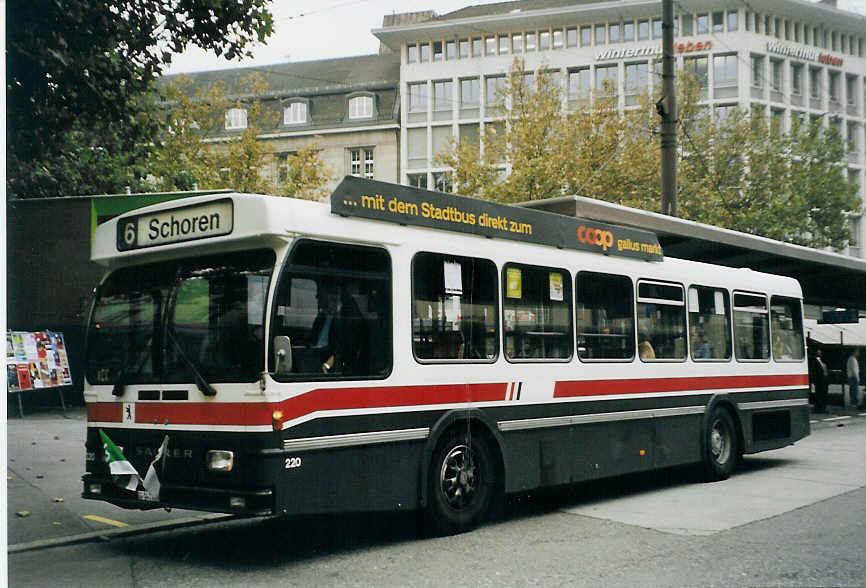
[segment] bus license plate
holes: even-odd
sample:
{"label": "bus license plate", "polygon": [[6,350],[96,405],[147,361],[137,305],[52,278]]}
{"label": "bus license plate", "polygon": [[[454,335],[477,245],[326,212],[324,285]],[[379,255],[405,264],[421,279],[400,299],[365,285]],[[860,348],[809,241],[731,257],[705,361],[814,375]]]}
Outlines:
{"label": "bus license plate", "polygon": [[137,495],[139,500],[145,502],[158,502],[158,497],[153,495],[146,490],[138,490]]}

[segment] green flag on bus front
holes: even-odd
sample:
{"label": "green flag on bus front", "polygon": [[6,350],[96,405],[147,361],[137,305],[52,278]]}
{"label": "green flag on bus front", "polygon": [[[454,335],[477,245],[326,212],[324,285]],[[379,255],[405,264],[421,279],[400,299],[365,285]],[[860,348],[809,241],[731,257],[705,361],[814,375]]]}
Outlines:
{"label": "green flag on bus front", "polygon": [[128,490],[136,490],[140,481],[140,476],[134,467],[125,457],[121,449],[116,445],[113,442],[103,430],[99,429],[100,436],[102,440],[103,445],[110,472],[114,477],[115,482],[120,486],[124,487]]}

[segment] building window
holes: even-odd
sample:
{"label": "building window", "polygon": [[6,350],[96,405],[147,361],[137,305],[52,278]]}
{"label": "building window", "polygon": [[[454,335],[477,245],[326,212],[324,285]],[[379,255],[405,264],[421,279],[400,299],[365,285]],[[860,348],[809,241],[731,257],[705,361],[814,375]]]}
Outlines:
{"label": "building window", "polygon": [[443,60],[443,43],[440,41],[433,43],[433,60],[434,62]]}
{"label": "building window", "polygon": [[480,57],[482,54],[482,38],[472,38],[472,57]]}
{"label": "building window", "polygon": [[[460,80],[460,110],[478,110],[480,103],[480,85],[478,77]],[[477,112],[475,114],[477,117]]]}
{"label": "building window", "polygon": [[596,90],[608,96],[615,96],[618,89],[618,69],[617,65],[596,67],[595,86]]}
{"label": "building window", "polygon": [[738,79],[738,62],[736,53],[729,55],[716,55],[713,60],[714,68],[714,98],[729,98],[737,95]]}
{"label": "building window", "polygon": [[458,44],[459,56],[461,59],[469,57],[469,39],[461,39]]}
{"label": "building window", "polygon": [[590,91],[590,71],[588,67],[569,71],[568,76],[568,98],[569,102],[573,102],[588,98]]}
{"label": "building window", "polygon": [[628,64],[625,65],[625,106],[637,105],[639,95],[646,92],[648,88],[648,65],[645,61],[644,63]]}
{"label": "building window", "polygon": [[785,40],[790,40],[790,22],[786,20],[784,23],[784,36]]}
{"label": "building window", "polygon": [[623,25],[623,42],[630,42],[634,41],[635,29],[634,22],[625,22]]}
{"label": "building window", "polygon": [[729,118],[737,109],[737,104],[723,104],[721,105],[717,105],[714,110],[718,126],[724,126],[727,122]]}
{"label": "building window", "polygon": [[662,20],[659,18],[654,18],[652,22],[652,31],[654,39],[662,39]]}
{"label": "building window", "polygon": [[856,106],[856,76],[846,76],[846,101],[849,106]]}
{"label": "building window", "polygon": [[415,357],[420,360],[441,361],[494,361],[498,355],[499,327],[498,322],[498,285],[496,265],[491,260],[421,252],[412,259],[412,346]]}
{"label": "building window", "polygon": [[566,29],[566,43],[568,47],[573,47],[577,46],[578,40],[578,31],[576,27]]}
{"label": "building window", "polygon": [[809,71],[810,95],[811,98],[816,100],[820,98],[820,82],[821,70],[816,68],[810,68]]}
{"label": "building window", "polygon": [[416,188],[427,189],[427,173],[421,173],[419,174],[408,174],[407,177],[408,185]]}
{"label": "building window", "polygon": [[610,43],[619,43],[621,39],[620,38],[620,23],[613,23],[608,25],[608,38]]}
{"label": "building window", "polygon": [[509,263],[504,266],[502,287],[504,347],[505,355],[508,360],[569,359],[572,355],[573,340],[572,331],[571,277],[567,270]]}
{"label": "building window", "polygon": [[356,96],[349,99],[349,120],[372,118],[373,116],[373,97],[368,95],[363,96]]}
{"label": "building window", "polygon": [[426,114],[428,102],[428,86],[426,82],[419,83],[408,84],[408,111],[411,113],[424,113]]}
{"label": "building window", "polygon": [[839,78],[840,74],[837,72],[829,72],[829,97],[831,102],[836,103],[840,103],[839,82]]}
{"label": "building window", "polygon": [[724,11],[716,11],[718,12],[713,12],[711,16],[712,20],[712,33],[720,32],[724,31]]}
{"label": "building window", "polygon": [[727,31],[734,31],[738,30],[738,10],[731,10],[727,12]]}
{"label": "building window", "polygon": [[418,62],[418,48],[416,44],[412,44],[407,46],[407,63],[414,63]]}
{"label": "building window", "polygon": [[802,94],[802,74],[803,66],[798,64],[791,64],[791,90],[793,94],[798,96]]}
{"label": "building window", "polygon": [[430,45],[426,43],[420,45],[420,62],[430,62]]}
{"label": "building window", "polygon": [[603,23],[595,26],[595,44],[600,45],[605,44],[605,39],[606,27]]}
{"label": "building window", "polygon": [[247,110],[242,108],[230,108],[225,115],[225,130],[232,130],[247,129]]}
{"label": "building window", "polygon": [[453,192],[452,171],[433,172],[433,189],[440,192],[449,193]]}
{"label": "building window", "polygon": [[485,37],[485,54],[489,56],[496,55],[497,43],[496,37],[490,36]]}
{"label": "building window", "polygon": [[540,31],[539,34],[539,51],[546,50],[550,49],[550,31]]}
{"label": "building window", "polygon": [[536,32],[527,32],[525,36],[525,50],[528,52],[536,50]]}
{"label": "building window", "polygon": [[519,54],[523,52],[523,33],[517,33],[512,35],[512,53]]}
{"label": "building window", "polygon": [[293,102],[287,106],[284,110],[283,125],[296,125],[308,123],[307,116],[307,102]]}
{"label": "building window", "polygon": [[446,118],[450,118],[450,113],[452,109],[453,99],[453,82],[450,80],[445,80],[441,81],[433,81],[434,103],[433,101],[434,118],[439,113],[439,119]]}
{"label": "building window", "polygon": [[775,92],[782,92],[783,76],[783,62],[779,60],[770,60],[771,76],[771,90]]}
{"label": "building window", "polygon": [[696,18],[697,24],[697,34],[707,34],[709,31],[709,18],[708,14],[698,14]]}
{"label": "building window", "polygon": [[649,39],[649,20],[638,20],[638,40],[645,40]]}
{"label": "building window", "polygon": [[579,273],[576,279],[575,294],[575,307],[576,339],[578,356],[582,361],[603,360],[631,360],[634,356],[635,344],[633,290],[631,279],[626,276],[583,271]]}
{"label": "building window", "polygon": [[447,41],[445,45],[446,49],[446,60],[452,60],[457,58],[457,49],[455,41]]}
{"label": "building window", "polygon": [[499,53],[502,54],[509,54],[509,49],[510,39],[508,35],[501,35],[498,37]]}
{"label": "building window", "polygon": [[684,58],[684,69],[692,74],[698,82],[701,88],[704,89],[707,87],[708,79],[708,59],[705,55],[701,57]]}
{"label": "building window", "polygon": [[500,75],[498,76],[489,76],[485,78],[485,104],[488,108],[501,105],[503,101],[503,96],[505,85],[505,76]]}
{"label": "building window", "polygon": [[763,88],[764,72],[763,70],[764,66],[764,58],[760,56],[751,55],[751,85],[756,88]]}
{"label": "building window", "polygon": [[558,29],[553,31],[552,40],[552,45],[553,49],[561,49],[563,46],[563,34],[562,30]]}
{"label": "building window", "polygon": [[408,169],[419,169],[427,167],[427,127],[421,127],[419,128],[411,128],[407,129],[407,139]]}
{"label": "building window", "polygon": [[373,148],[353,148],[349,150],[350,160],[350,175],[370,179],[374,179],[374,152]]}
{"label": "building window", "polygon": [[582,26],[580,29],[580,42],[581,46],[590,46],[592,43],[592,30],[590,26]]}
{"label": "building window", "polygon": [[693,33],[693,15],[689,13],[683,13],[681,17],[682,21],[682,32],[683,36],[691,36]]}

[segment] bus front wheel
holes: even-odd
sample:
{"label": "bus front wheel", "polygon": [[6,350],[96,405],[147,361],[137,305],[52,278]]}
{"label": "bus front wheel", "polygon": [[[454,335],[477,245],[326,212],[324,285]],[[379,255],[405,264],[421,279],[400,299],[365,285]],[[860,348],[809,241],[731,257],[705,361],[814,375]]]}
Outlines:
{"label": "bus front wheel", "polygon": [[447,535],[467,531],[477,526],[486,515],[494,493],[494,469],[490,449],[482,434],[473,434],[471,430],[459,430],[455,428],[445,434],[435,450],[428,475],[428,497],[425,512],[426,529],[433,535]]}
{"label": "bus front wheel", "polygon": [[704,433],[704,476],[707,481],[717,481],[727,479],[735,470],[740,459],[741,452],[733,418],[728,410],[717,405],[711,412]]}

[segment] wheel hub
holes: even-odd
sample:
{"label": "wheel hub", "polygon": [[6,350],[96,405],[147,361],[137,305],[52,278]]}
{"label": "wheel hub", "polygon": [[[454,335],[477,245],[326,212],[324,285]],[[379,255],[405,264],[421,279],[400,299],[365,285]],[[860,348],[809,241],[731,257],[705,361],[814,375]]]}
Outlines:
{"label": "wheel hub", "polygon": [[459,510],[466,508],[472,504],[476,495],[477,486],[476,467],[469,447],[465,445],[458,445],[451,449],[445,457],[440,474],[440,487],[446,501],[450,507]]}

